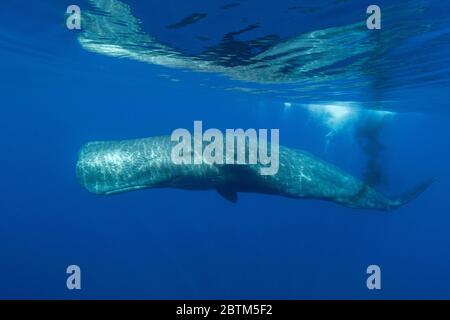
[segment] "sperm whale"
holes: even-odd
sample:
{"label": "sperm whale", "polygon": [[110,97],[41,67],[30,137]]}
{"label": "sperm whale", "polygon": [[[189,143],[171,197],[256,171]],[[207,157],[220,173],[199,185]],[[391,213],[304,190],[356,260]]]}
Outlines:
{"label": "sperm whale", "polygon": [[279,171],[273,175],[260,175],[260,164],[194,164],[174,164],[171,157],[172,150],[176,143],[168,136],[161,136],[132,140],[91,142],[84,145],[80,150],[76,168],[77,177],[81,185],[93,194],[108,195],[142,189],[159,188],[174,188],[190,190],[216,190],[221,196],[230,201],[236,203],[238,199],[238,193],[257,193],[301,199],[317,199],[331,201],[352,208],[383,210],[395,209],[411,201],[429,187],[432,182],[431,178],[398,197],[387,197],[357,178],[333,165],[322,160],[305,151],[279,146]]}

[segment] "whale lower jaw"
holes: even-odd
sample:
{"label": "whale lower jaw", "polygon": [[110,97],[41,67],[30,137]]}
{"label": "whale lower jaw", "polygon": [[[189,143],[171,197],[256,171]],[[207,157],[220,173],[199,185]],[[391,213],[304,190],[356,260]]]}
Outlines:
{"label": "whale lower jaw", "polygon": [[130,192],[140,190],[151,188],[150,186],[143,185],[141,186],[137,186],[120,188],[112,190],[104,191],[93,190],[85,186],[84,186],[86,190],[97,195],[105,195],[103,196],[115,195],[117,194]]}

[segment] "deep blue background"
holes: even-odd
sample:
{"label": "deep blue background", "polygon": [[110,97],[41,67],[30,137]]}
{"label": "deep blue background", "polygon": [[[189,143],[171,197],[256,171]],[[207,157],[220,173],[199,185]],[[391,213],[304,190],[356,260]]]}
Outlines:
{"label": "deep blue background", "polygon": [[[206,128],[280,128],[282,144],[310,151],[357,175],[361,174],[364,160],[350,132],[340,131],[328,152],[324,152],[326,129],[301,109],[285,110],[281,101],[197,86],[202,74],[186,73],[126,60],[118,60],[83,51],[76,40],[76,35],[64,29],[63,13],[69,2],[47,1],[34,5],[9,2],[1,13],[0,64],[1,97],[0,135],[0,298],[312,298],[450,298],[450,258],[449,135],[447,114],[428,105],[428,112],[408,113],[409,106],[398,101],[398,109],[405,109],[384,127],[385,165],[389,181],[384,190],[395,194],[430,176],[437,175],[438,181],[417,200],[391,213],[348,209],[331,203],[249,194],[240,195],[239,204],[228,203],[214,192],[191,192],[176,190],[150,190],[107,197],[93,196],[80,187],[75,178],[75,164],[79,147],[88,141],[122,139],[167,134],[179,127],[192,128],[193,120],[202,120]],[[82,268],[82,291],[67,291],[65,268],[75,263]],[[375,292],[366,289],[366,267],[377,263],[382,269],[382,290]],[[175,74],[181,81],[176,83],[163,78],[159,74]]]}

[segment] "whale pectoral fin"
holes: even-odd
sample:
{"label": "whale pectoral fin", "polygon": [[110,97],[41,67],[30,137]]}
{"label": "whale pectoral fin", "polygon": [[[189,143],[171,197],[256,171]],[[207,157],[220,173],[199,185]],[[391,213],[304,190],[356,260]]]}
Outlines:
{"label": "whale pectoral fin", "polygon": [[217,191],[219,195],[220,195],[227,200],[233,203],[237,203],[238,199],[237,192],[231,188],[226,186],[218,188],[217,187]]}

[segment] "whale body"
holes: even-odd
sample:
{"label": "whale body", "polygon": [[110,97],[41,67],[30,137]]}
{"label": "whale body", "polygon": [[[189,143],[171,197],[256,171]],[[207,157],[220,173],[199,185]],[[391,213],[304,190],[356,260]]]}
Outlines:
{"label": "whale body", "polygon": [[413,200],[431,184],[432,180],[425,181],[399,197],[386,197],[362,181],[334,166],[304,151],[279,146],[279,171],[274,175],[261,175],[259,164],[174,164],[171,157],[171,152],[176,143],[167,136],[119,141],[89,142],[81,148],[76,167],[77,177],[81,185],[94,194],[108,195],[149,188],[175,188],[191,190],[215,190],[226,199],[232,202],[237,202],[237,192],[248,192],[283,196],[291,198],[328,200],[352,208],[387,210],[394,209]]}

